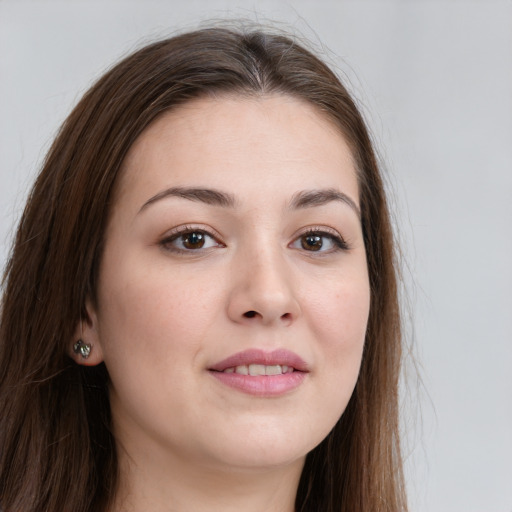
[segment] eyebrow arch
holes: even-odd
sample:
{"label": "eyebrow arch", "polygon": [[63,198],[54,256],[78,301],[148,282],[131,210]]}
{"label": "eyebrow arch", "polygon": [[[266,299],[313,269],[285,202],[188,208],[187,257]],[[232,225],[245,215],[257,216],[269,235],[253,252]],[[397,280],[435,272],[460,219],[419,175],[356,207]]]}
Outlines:
{"label": "eyebrow arch", "polygon": [[222,207],[234,207],[236,203],[236,199],[232,195],[218,190],[198,187],[172,187],[158,193],[145,202],[140,209],[139,213],[155,202],[168,197],[177,197]]}
{"label": "eyebrow arch", "polygon": [[354,200],[342,192],[335,189],[320,189],[316,190],[312,190],[302,191],[294,194],[290,203],[290,207],[293,209],[302,209],[317,206],[321,206],[333,201],[339,201],[347,205],[357,214],[358,218],[361,218],[361,212]]}

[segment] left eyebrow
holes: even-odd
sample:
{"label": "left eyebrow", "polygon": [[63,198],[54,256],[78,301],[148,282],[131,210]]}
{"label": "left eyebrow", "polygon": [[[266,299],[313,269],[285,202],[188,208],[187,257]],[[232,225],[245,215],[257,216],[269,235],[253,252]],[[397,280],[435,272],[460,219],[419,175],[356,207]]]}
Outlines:
{"label": "left eyebrow", "polygon": [[324,205],[330,202],[336,201],[341,202],[347,205],[357,214],[358,218],[361,218],[361,213],[359,208],[355,202],[351,197],[344,193],[335,189],[320,189],[316,190],[308,190],[299,192],[294,195],[290,203],[290,209],[301,209]]}

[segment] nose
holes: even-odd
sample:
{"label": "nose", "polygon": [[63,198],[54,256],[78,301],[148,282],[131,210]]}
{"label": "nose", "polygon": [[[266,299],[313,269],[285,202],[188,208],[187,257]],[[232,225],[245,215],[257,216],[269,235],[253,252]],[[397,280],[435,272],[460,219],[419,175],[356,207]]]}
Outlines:
{"label": "nose", "polygon": [[259,323],[263,325],[277,324],[282,325],[289,325],[297,319],[301,312],[300,305],[297,297],[290,265],[285,256],[275,249],[266,249],[240,255],[234,265],[232,271],[233,281],[228,302],[228,317],[236,323],[249,324]]}

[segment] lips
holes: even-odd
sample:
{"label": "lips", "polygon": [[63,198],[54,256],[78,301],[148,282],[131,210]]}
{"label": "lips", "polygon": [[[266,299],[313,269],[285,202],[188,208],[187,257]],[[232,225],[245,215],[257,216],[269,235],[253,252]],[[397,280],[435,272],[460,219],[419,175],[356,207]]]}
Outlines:
{"label": "lips", "polygon": [[308,366],[305,361],[296,354],[290,351],[282,349],[269,352],[253,349],[237,353],[215,364],[208,369],[211,375],[225,385],[248,394],[263,397],[276,397],[286,394],[300,386],[308,374]]}
{"label": "lips", "polygon": [[287,373],[290,368],[294,371],[307,372],[308,368],[306,362],[298,355],[288,350],[282,349],[269,352],[256,349],[252,349],[237,353],[215,364],[208,369],[213,371],[222,372],[239,367],[263,366],[268,367],[273,367],[278,366],[287,368],[286,372],[279,373]]}
{"label": "lips", "polygon": [[291,373],[295,370],[293,367],[286,365],[272,365],[254,364],[255,363],[247,365],[239,365],[235,367],[229,367],[222,371],[225,373],[236,373],[238,374],[255,376],[260,375],[280,375],[284,373]]}

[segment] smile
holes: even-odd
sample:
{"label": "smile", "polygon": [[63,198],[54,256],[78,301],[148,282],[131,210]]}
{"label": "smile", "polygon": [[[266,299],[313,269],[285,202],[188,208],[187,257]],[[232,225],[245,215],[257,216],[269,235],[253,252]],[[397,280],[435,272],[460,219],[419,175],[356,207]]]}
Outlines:
{"label": "smile", "polygon": [[209,373],[218,381],[230,388],[250,395],[269,398],[282,396],[298,388],[305,380],[309,372],[308,366],[305,361],[296,354],[290,351],[282,349],[269,352],[256,349],[251,349],[233,355],[208,368]]}
{"label": "smile", "polygon": [[234,367],[229,367],[222,371],[225,373],[234,373],[244,375],[256,376],[271,375],[279,375],[293,372],[294,368],[290,366],[284,365],[274,365],[252,364],[247,365],[241,365]]}

